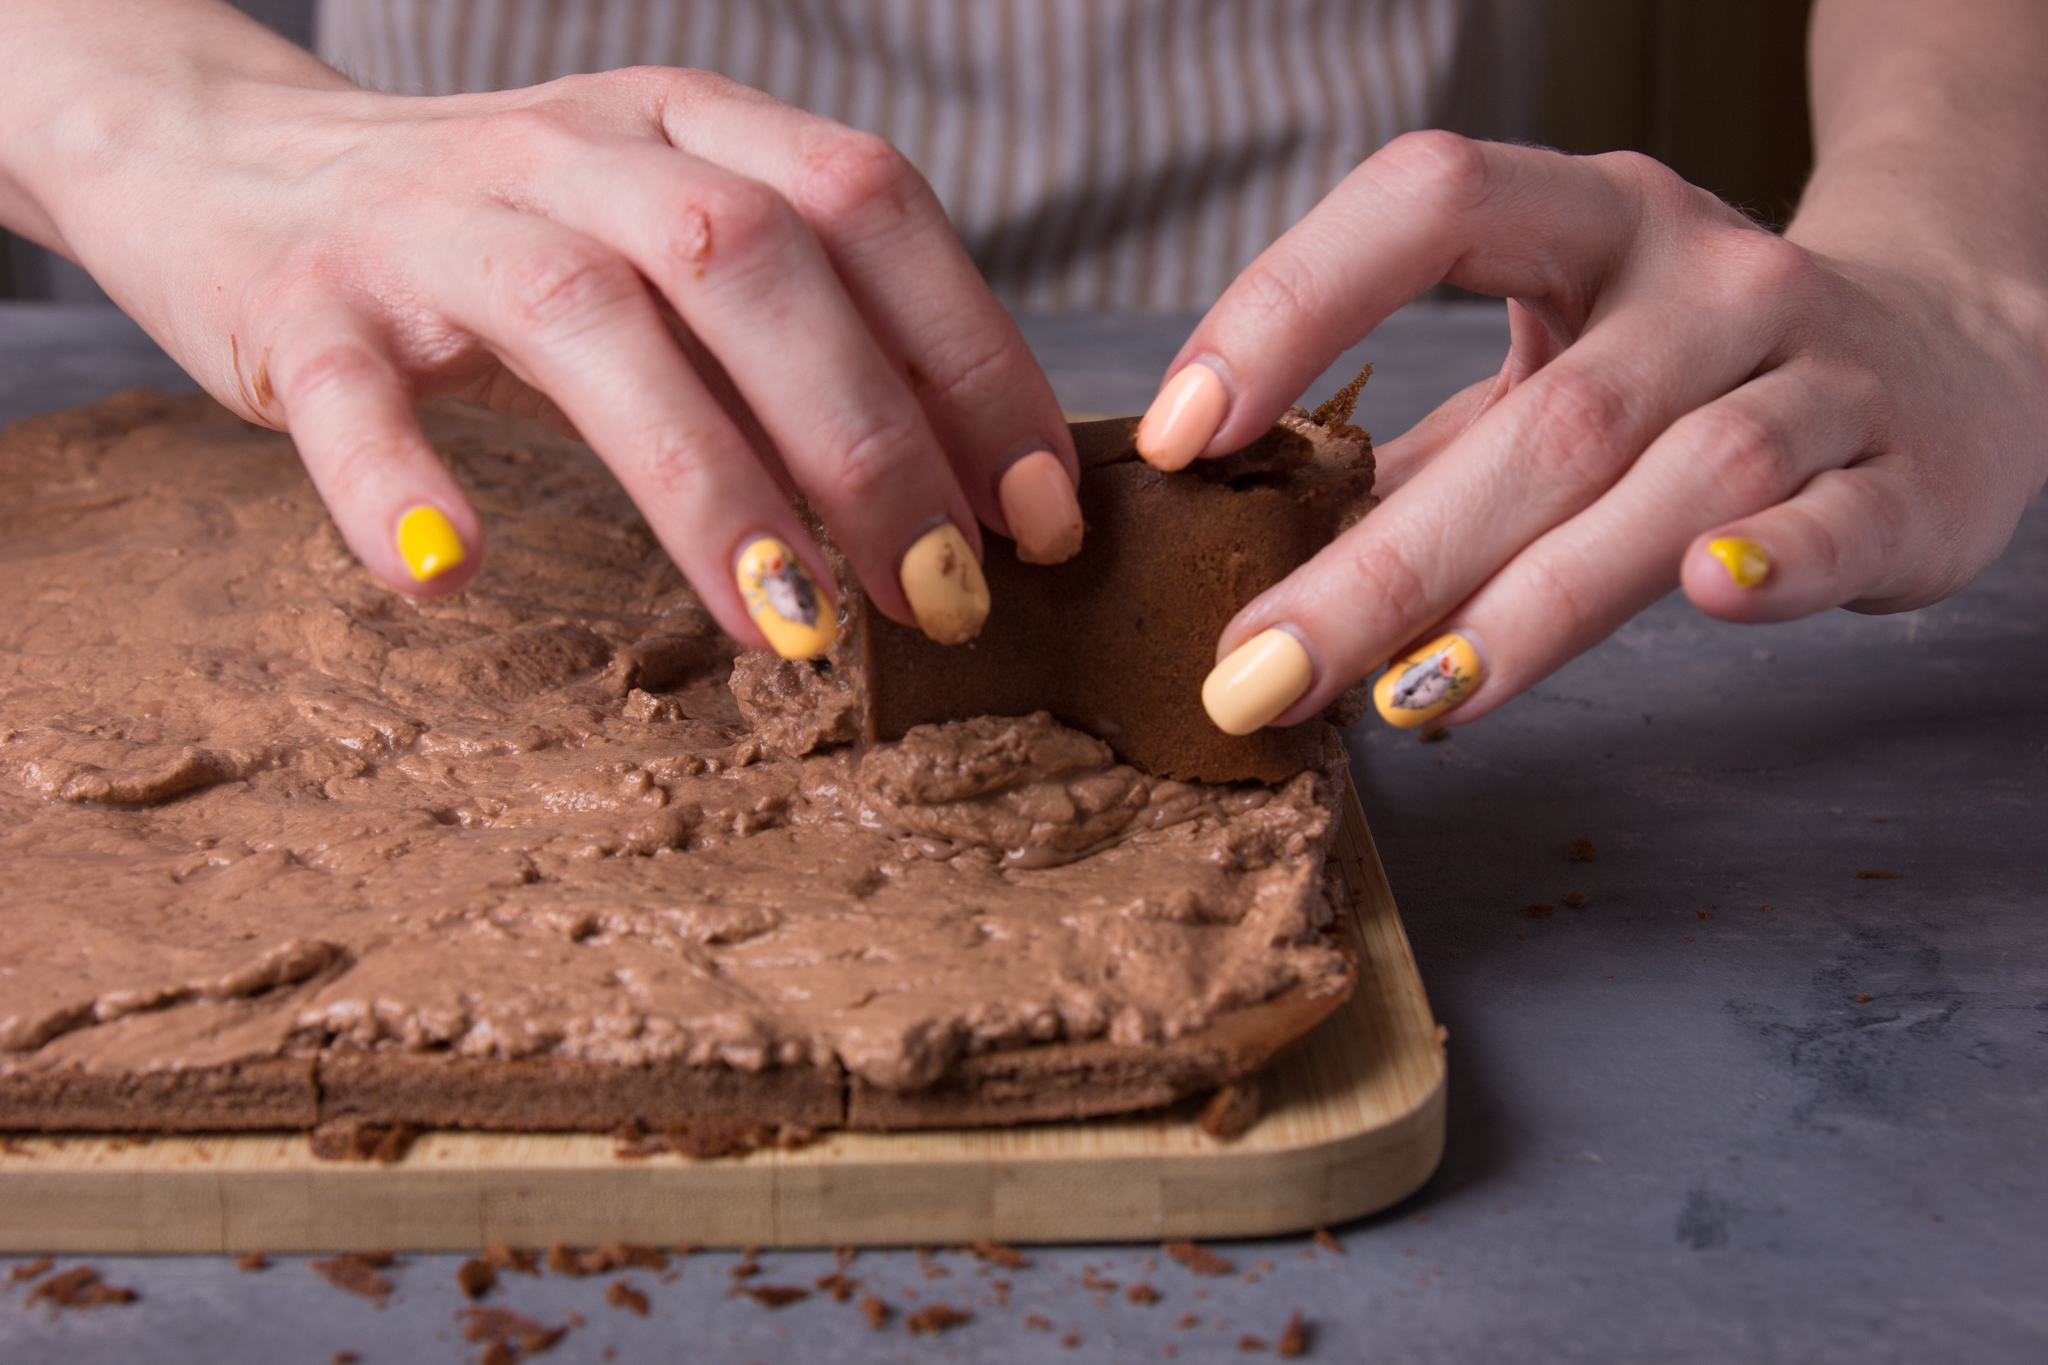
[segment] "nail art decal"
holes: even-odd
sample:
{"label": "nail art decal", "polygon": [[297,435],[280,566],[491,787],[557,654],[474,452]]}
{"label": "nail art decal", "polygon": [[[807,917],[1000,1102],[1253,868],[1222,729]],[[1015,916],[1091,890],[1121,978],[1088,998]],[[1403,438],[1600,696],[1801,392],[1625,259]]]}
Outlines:
{"label": "nail art decal", "polygon": [[1460,634],[1447,634],[1393,662],[1374,687],[1374,702],[1385,721],[1402,729],[1421,725],[1458,705],[1475,691],[1484,677],[1484,668],[1472,643]]}
{"label": "nail art decal", "polygon": [[776,538],[764,536],[750,541],[739,555],[735,570],[737,584],[748,613],[781,657],[795,659],[815,657],[825,652],[837,636],[836,614],[827,606],[813,578],[786,544]]}
{"label": "nail art decal", "polygon": [[407,511],[397,525],[396,544],[416,581],[425,582],[461,564],[465,558],[464,545],[448,517],[436,507],[422,504]]}

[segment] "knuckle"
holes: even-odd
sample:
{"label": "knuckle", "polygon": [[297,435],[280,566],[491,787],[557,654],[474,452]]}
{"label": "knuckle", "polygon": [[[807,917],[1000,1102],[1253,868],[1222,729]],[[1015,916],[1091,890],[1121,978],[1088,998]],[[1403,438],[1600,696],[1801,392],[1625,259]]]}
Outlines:
{"label": "knuckle", "polygon": [[1724,506],[1747,512],[1779,501],[1790,492],[1793,484],[1791,454],[1783,434],[1754,414],[1722,403],[1703,410],[1693,415],[1695,447],[1703,453]]}
{"label": "knuckle", "polygon": [[863,506],[881,501],[891,490],[905,464],[905,455],[916,446],[920,433],[910,424],[899,419],[881,419],[844,443],[825,460],[821,467],[822,490],[832,501],[840,506]]}
{"label": "knuckle", "polygon": [[1407,132],[1387,143],[1375,158],[1396,175],[1468,209],[1487,197],[1491,170],[1486,153],[1480,142],[1438,128]]}
{"label": "knuckle", "polygon": [[334,341],[317,347],[294,364],[288,379],[288,393],[290,401],[301,401],[333,391],[387,380],[388,366],[367,347],[355,341]]}
{"label": "knuckle", "polygon": [[1626,398],[1614,384],[1586,372],[1545,379],[1540,375],[1530,382],[1531,427],[1524,457],[1533,467],[1533,472],[1554,491],[1578,498],[1587,498],[1604,489],[1611,477],[1616,437],[1628,427],[1630,413]]}
{"label": "knuckle", "polygon": [[641,464],[641,479],[652,501],[661,506],[701,506],[715,482],[715,469],[726,447],[715,433],[690,427],[674,427],[654,434],[647,442]]}
{"label": "knuckle", "polygon": [[1517,567],[1524,579],[1522,586],[1531,600],[1540,604],[1544,638],[1554,649],[1576,653],[1602,638],[1609,630],[1603,612],[1583,593],[1584,584],[1549,555],[1540,552],[1524,556]]}
{"label": "knuckle", "polygon": [[1298,253],[1270,251],[1261,254],[1231,288],[1242,302],[1245,316],[1272,319],[1275,335],[1287,335],[1306,330],[1320,314],[1315,302],[1323,291],[1309,263]]}
{"label": "knuckle", "polygon": [[[1015,387],[1015,377],[1021,369],[1028,372],[1029,358],[1000,328],[978,327],[971,332],[950,336],[930,348],[930,355],[945,358],[943,362],[930,361],[931,370],[920,370],[930,382],[930,391],[919,398],[950,408],[973,408],[998,392],[1006,393]],[[913,386],[922,388],[913,377]]]}
{"label": "knuckle", "polygon": [[1399,637],[1390,642],[1390,650],[1407,644],[1412,635],[1437,615],[1427,579],[1400,547],[1369,538],[1360,538],[1348,551],[1342,565],[1345,573],[1355,581],[1359,602],[1365,605],[1369,616],[1385,623],[1383,627]]}
{"label": "knuckle", "polygon": [[796,180],[796,196],[807,217],[829,229],[851,227],[884,210],[893,218],[903,213],[923,188],[923,180],[900,150],[880,136],[836,128],[803,157],[803,167]]}
{"label": "knuckle", "polygon": [[731,176],[697,188],[684,210],[671,216],[674,227],[664,247],[664,268],[676,274],[702,278],[714,264],[728,276],[745,276],[785,255],[799,226],[794,214],[779,194],[761,182]]}
{"label": "knuckle", "polygon": [[509,321],[518,329],[545,332],[605,310],[645,291],[637,274],[624,259],[594,243],[564,238],[519,255],[499,277],[499,303]]}

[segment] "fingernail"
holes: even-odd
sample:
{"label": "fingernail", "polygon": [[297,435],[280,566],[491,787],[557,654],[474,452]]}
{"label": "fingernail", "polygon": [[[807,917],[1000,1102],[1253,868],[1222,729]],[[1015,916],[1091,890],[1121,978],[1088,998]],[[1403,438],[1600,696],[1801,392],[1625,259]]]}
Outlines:
{"label": "fingernail", "polygon": [[1772,568],[1769,552],[1755,540],[1739,537],[1726,537],[1713,540],[1707,546],[1708,552],[1722,564],[1737,585],[1745,589],[1759,587],[1768,577]]}
{"label": "fingernail", "polygon": [[1481,684],[1485,670],[1476,646],[1467,636],[1450,632],[1393,661],[1374,686],[1373,699],[1380,716],[1390,724],[1400,728],[1412,728],[1429,722],[1461,703]]}
{"label": "fingernail", "polygon": [[1276,628],[1267,630],[1235,649],[1210,672],[1202,687],[1203,706],[1214,723],[1226,734],[1242,736],[1261,728],[1294,703],[1311,685],[1313,669],[1305,647],[1292,633]]}
{"label": "fingernail", "polygon": [[435,506],[422,505],[405,512],[398,525],[396,539],[398,549],[416,580],[424,582],[461,564],[466,556],[464,544],[448,517]]}
{"label": "fingernail", "polygon": [[1135,438],[1139,456],[1157,469],[1170,471],[1184,468],[1208,445],[1222,422],[1228,397],[1220,377],[1206,365],[1197,363],[1186,366],[1165,385],[1141,421]]}
{"label": "fingernail", "polygon": [[747,611],[778,654],[787,659],[803,659],[825,654],[837,636],[837,618],[811,574],[788,545],[773,536],[761,536],[748,541],[737,557],[734,574]]}
{"label": "fingernail", "polygon": [[936,642],[949,645],[967,642],[978,634],[990,610],[990,595],[980,567],[960,530],[949,521],[924,534],[904,555],[899,570],[900,583],[921,630]]}
{"label": "fingernail", "polygon": [[1041,451],[1029,454],[1010,466],[1001,477],[998,490],[1000,506],[1016,543],[1018,558],[1028,564],[1058,564],[1078,554],[1083,540],[1083,521],[1074,485],[1060,461],[1049,452]]}

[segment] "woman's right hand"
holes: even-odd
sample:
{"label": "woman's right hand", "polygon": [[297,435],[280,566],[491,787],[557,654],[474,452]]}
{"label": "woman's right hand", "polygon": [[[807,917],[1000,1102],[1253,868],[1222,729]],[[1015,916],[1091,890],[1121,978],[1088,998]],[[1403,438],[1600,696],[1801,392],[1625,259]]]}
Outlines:
{"label": "woman's right hand", "polygon": [[368,93],[213,0],[156,6],[146,30],[115,0],[47,7],[30,0],[0,0],[17,59],[0,120],[18,131],[0,166],[0,218],[79,261],[212,394],[249,420],[290,431],[343,536],[362,561],[393,587],[417,597],[456,592],[475,571],[482,547],[479,521],[417,422],[418,401],[453,394],[543,419],[592,443],[726,631],[750,646],[813,654],[831,637],[830,599],[810,632],[774,613],[790,597],[758,591],[781,542],[820,584],[832,579],[790,505],[791,491],[809,498],[882,613],[947,641],[971,637],[986,611],[976,520],[1017,539],[1026,558],[1064,559],[1080,545],[1074,454],[1056,399],[1011,319],[986,289],[927,184],[887,143],[802,112],[710,73],[640,68],[489,95],[411,98]]}

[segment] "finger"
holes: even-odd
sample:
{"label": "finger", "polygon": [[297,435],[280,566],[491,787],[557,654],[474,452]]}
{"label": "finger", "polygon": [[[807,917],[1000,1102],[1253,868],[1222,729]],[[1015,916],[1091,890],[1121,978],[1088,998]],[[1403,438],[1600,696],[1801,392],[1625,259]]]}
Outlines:
{"label": "finger", "polygon": [[463,225],[433,275],[442,291],[434,303],[456,324],[480,337],[520,379],[551,396],[603,458],[723,628],[743,643],[788,654],[815,654],[830,641],[830,568],[742,434],[683,358],[636,270],[609,249],[534,217],[494,210]]}
{"label": "finger", "polygon": [[337,302],[298,309],[272,343],[267,373],[301,458],[346,543],[364,565],[395,590],[413,597],[437,597],[461,590],[477,571],[484,539],[478,518],[419,425],[413,394],[378,335],[350,307]]}
{"label": "finger", "polygon": [[1700,533],[1686,549],[1681,578],[1688,597],[1706,614],[1740,623],[1792,620],[1839,604],[1866,611],[1901,611],[1942,599],[1971,575],[1936,529],[1926,490],[1915,486],[1903,457],[1886,454],[1844,469],[1822,472],[1789,500],[1750,516]]}
{"label": "finger", "polygon": [[[1600,641],[1676,585],[1688,545],[1705,542],[1727,520],[1760,515],[1869,448],[1864,408],[1796,366],[1774,370],[1683,418],[1658,438],[1604,498],[1531,544],[1441,623],[1424,632],[1432,638],[1398,654],[1376,690],[1383,717],[1398,725],[1469,722],[1489,713]],[[1473,675],[1454,697],[1423,687],[1420,705],[1393,705],[1403,672],[1440,652],[1451,635],[1474,644]],[[1720,581],[1733,587],[1727,570],[1716,560]]]}
{"label": "finger", "polygon": [[1611,488],[1646,445],[1684,412],[1725,392],[1756,366],[1754,328],[1710,326],[1675,334],[1659,310],[1640,310],[1596,326],[1573,349],[1510,391],[1384,503],[1286,579],[1252,600],[1218,639],[1219,657],[1271,628],[1284,626],[1300,636],[1313,668],[1310,687],[1271,722],[1286,725],[1313,713],[1461,603],[1526,547],[1592,505]]}
{"label": "finger", "polygon": [[[1073,446],[1054,393],[1011,316],[994,298],[924,178],[887,141],[724,83],[689,103],[664,103],[663,124],[673,145],[714,163],[745,170],[777,190],[815,232],[852,302],[919,402],[978,516],[990,527],[1012,536],[1035,562],[1055,562],[1078,550],[1082,523],[1070,489],[1077,474]],[[1041,473],[1020,475],[1005,497],[1004,480],[1014,466],[1035,452],[1049,452],[1068,475],[1064,493]]]}
{"label": "finger", "polygon": [[[906,596],[898,568],[913,546],[936,529],[950,524],[976,545],[975,512],[909,389],[879,349],[809,229],[774,189],[671,149],[620,142],[587,151],[580,173],[609,188],[605,196],[542,197],[538,207],[585,239],[615,250],[651,281],[722,367],[845,552],[876,606],[895,619],[931,627]],[[550,390],[586,430],[590,430],[560,390]]]}
{"label": "finger", "polygon": [[1578,331],[1641,229],[1648,204],[1687,206],[1732,231],[1757,231],[1732,211],[1646,159],[1623,154],[1587,159],[1428,131],[1397,138],[1370,158],[1235,280],[1183,346],[1141,432],[1139,450],[1162,468],[1178,467],[1196,456],[1235,450],[1256,437],[1338,355],[1425,288],[1444,280],[1484,293],[1542,303],[1560,330]]}
{"label": "finger", "polygon": [[1390,441],[1374,445],[1375,473],[1373,491],[1384,499],[1409,480],[1468,427],[1505,392],[1506,368],[1501,373],[1477,382],[1458,392],[1404,433]]}
{"label": "finger", "polygon": [[1375,447],[1376,466],[1375,491],[1383,497],[1394,491],[1517,385],[1558,355],[1565,345],[1548,326],[1512,298],[1505,303],[1510,325],[1510,348],[1501,368],[1493,377],[1474,383],[1450,398],[1408,432],[1383,446]]}

